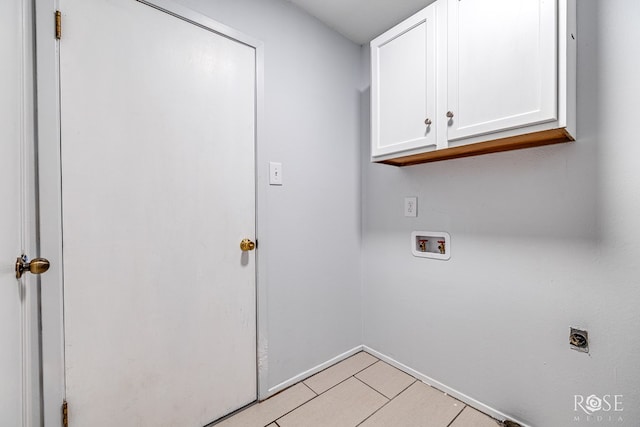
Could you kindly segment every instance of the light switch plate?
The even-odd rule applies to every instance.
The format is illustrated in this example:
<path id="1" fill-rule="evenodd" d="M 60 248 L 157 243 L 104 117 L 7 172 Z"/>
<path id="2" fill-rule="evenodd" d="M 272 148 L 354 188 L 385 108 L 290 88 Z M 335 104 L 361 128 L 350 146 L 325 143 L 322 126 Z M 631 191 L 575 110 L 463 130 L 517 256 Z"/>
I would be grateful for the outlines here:
<path id="1" fill-rule="evenodd" d="M 276 185 L 280 186 L 283 185 L 282 172 L 282 164 L 278 162 L 270 162 L 270 166 L 269 171 L 270 171 L 269 180 L 269 185 Z"/>
<path id="2" fill-rule="evenodd" d="M 405 217 L 417 217 L 417 197 L 406 197 L 404 201 L 404 213 Z"/>

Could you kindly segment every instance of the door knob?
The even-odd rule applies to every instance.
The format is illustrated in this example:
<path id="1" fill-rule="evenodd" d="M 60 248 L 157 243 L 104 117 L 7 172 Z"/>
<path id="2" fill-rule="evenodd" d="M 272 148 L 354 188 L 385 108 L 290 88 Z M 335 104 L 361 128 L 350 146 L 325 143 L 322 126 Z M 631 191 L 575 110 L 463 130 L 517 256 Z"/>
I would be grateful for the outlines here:
<path id="1" fill-rule="evenodd" d="M 243 239 L 240 244 L 240 246 L 241 250 L 245 252 L 254 250 L 256 245 L 255 244 L 254 242 L 248 239 Z"/>
<path id="2" fill-rule="evenodd" d="M 425 125 L 429 126 L 433 123 L 432 122 L 430 118 L 427 118 L 424 123 L 425 123 Z"/>
<path id="3" fill-rule="evenodd" d="M 50 267 L 50 263 L 47 259 L 43 258 L 34 258 L 31 262 L 27 262 L 27 258 L 24 254 L 23 256 L 17 258 L 15 266 L 16 278 L 20 279 L 25 271 L 28 271 L 33 274 L 41 274 L 47 271 Z"/>
<path id="4" fill-rule="evenodd" d="M 454 116 L 454 113 L 451 111 L 449 111 L 446 113 L 446 117 L 451 118 L 455 117 Z"/>

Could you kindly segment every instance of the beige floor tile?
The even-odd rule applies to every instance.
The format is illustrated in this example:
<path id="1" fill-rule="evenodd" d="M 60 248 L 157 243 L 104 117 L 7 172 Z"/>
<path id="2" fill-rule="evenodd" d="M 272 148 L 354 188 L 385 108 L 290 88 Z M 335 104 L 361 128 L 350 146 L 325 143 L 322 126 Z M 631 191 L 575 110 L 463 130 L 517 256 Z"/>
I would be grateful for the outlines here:
<path id="1" fill-rule="evenodd" d="M 393 398 L 417 380 L 409 375 L 382 361 L 378 362 L 367 368 L 356 375 L 356 377 L 384 395 L 389 399 Z"/>
<path id="2" fill-rule="evenodd" d="M 304 381 L 305 384 L 318 394 L 322 393 L 378 361 L 378 359 L 365 352 L 360 352 L 324 370 Z"/>
<path id="3" fill-rule="evenodd" d="M 276 423 L 272 423 L 267 426 L 268 427 L 278 427 Z"/>
<path id="4" fill-rule="evenodd" d="M 342 383 L 285 416 L 277 420 L 279 427 L 354 427 L 388 402 L 386 398 L 355 378 L 350 378 Z"/>
<path id="5" fill-rule="evenodd" d="M 420 382 L 416 382 L 371 417 L 361 424 L 362 427 L 387 427 L 391 426 L 414 427 L 446 427 L 461 412 L 465 405 L 439 391 Z"/>
<path id="6" fill-rule="evenodd" d="M 252 406 L 230 418 L 227 419 L 216 425 L 216 427 L 263 427 L 274 421 L 278 418 L 293 410 L 316 396 L 316 394 L 303 384 L 299 383 L 272 397 L 263 402 Z"/>
<path id="7" fill-rule="evenodd" d="M 499 425 L 498 421 L 472 408 L 467 406 L 451 425 L 451 427 L 495 427 Z"/>

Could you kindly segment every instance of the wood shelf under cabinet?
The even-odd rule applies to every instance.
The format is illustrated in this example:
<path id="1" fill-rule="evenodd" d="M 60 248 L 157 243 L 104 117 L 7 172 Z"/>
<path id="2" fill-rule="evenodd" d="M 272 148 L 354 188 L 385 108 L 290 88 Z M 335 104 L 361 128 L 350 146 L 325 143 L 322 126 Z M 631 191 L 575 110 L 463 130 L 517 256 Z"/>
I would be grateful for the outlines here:
<path id="1" fill-rule="evenodd" d="M 536 132 L 477 143 L 438 150 L 384 160 L 373 162 L 399 166 L 407 166 L 438 161 L 506 151 L 570 142 L 575 140 L 565 128 L 560 128 Z"/>

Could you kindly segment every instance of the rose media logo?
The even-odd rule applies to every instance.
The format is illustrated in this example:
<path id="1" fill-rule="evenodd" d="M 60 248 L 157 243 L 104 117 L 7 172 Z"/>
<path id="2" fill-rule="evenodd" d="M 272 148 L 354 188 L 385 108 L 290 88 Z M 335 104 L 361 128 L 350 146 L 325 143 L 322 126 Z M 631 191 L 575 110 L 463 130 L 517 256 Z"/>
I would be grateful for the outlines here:
<path id="1" fill-rule="evenodd" d="M 590 422 L 615 422 L 620 423 L 624 421 L 621 413 L 623 412 L 623 395 L 615 395 L 607 394 L 600 397 L 594 394 L 588 396 L 580 395 L 574 395 L 574 412 L 576 413 L 573 420 L 577 422 L 581 421 Z"/>

